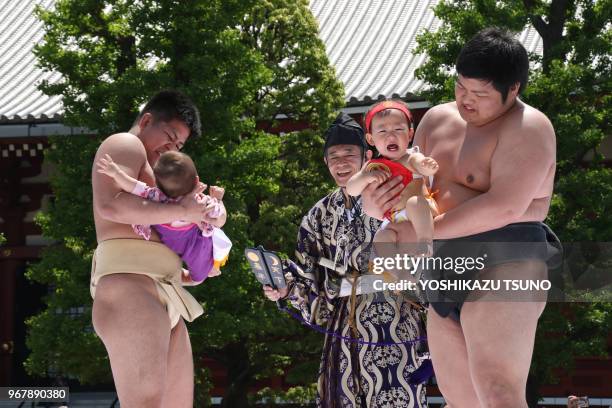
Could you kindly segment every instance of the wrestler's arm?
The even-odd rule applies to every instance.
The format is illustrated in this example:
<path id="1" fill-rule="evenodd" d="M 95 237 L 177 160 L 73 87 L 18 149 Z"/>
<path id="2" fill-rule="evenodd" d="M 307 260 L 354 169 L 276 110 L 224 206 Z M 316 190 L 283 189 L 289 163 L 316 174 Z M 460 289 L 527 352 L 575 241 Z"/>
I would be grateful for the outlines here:
<path id="1" fill-rule="evenodd" d="M 551 196 L 534 199 L 525 212 L 516 222 L 524 222 L 541 221 L 545 219 L 547 215 L 551 200 Z"/>
<path id="2" fill-rule="evenodd" d="M 190 222 L 199 222 L 202 218 L 204 206 L 196 201 L 195 194 L 201 192 L 201 187 L 199 186 L 179 203 L 174 204 L 170 203 L 164 204 L 156 203 L 124 192 L 120 186 L 112 179 L 103 174 L 92 171 L 93 201 L 94 208 L 101 217 L 112 222 L 124 224 L 141 224 L 146 225 L 167 223 L 180 219 Z M 111 155 L 120 169 L 130 177 L 137 178 L 146 163 L 146 153 L 144 147 L 136 136 L 126 133 L 112 135 L 106 139 L 98 150 L 95 161 L 107 154 Z"/>
<path id="3" fill-rule="evenodd" d="M 501 137 L 491 160 L 491 182 L 489 190 L 436 217 L 434 221 L 434 238 L 439 239 L 451 238 L 474 234 L 502 227 L 510 223 L 518 222 L 531 204 L 546 178 L 555 164 L 555 140 L 554 129 L 546 117 L 539 113 L 523 121 L 523 126 L 517 128 Z"/>

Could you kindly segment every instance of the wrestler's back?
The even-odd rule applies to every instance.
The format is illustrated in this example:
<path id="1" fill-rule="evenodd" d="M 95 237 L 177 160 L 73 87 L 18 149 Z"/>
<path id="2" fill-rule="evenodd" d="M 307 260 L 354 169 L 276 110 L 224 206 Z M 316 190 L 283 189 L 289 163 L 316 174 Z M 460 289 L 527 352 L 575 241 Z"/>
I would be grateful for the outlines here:
<path id="1" fill-rule="evenodd" d="M 98 208 L 95 204 L 93 210 L 97 241 L 100 242 L 110 239 L 118 239 L 122 238 L 137 239 L 144 239 L 135 233 L 131 225 L 114 222 L 102 217 Z M 97 172 L 95 163 L 109 151 L 112 150 L 114 141 L 112 137 L 117 135 L 113 135 L 103 141 L 97 151 L 92 168 L 92 175 L 93 197 L 94 203 L 96 202 L 96 195 L 100 187 L 104 187 L 115 182 L 111 178 L 103 174 Z M 147 160 L 139 171 L 137 179 L 151 186 L 155 185 L 155 181 L 152 168 Z M 152 229 L 151 241 L 161 242 L 156 232 Z M 121 194 L 129 194 L 129 192 L 125 192 Z"/>
<path id="2" fill-rule="evenodd" d="M 438 112 L 432 112 L 435 116 L 435 120 L 430 120 L 427 133 L 424 154 L 432 157 L 442 164 L 435 176 L 433 190 L 438 191 L 435 197 L 441 212 L 445 212 L 489 190 L 491 181 L 491 161 L 500 137 L 511 137 L 513 132 L 520 132 L 521 122 L 526 115 L 543 115 L 536 110 L 520 102 L 520 107 L 481 127 L 469 127 L 459 114 L 455 102 L 434 107 Z M 531 204 L 523 216 L 515 221 L 541 221 L 545 219 L 549 207 L 554 177 L 554 165 L 550 170 L 540 189 L 534 196 Z"/>

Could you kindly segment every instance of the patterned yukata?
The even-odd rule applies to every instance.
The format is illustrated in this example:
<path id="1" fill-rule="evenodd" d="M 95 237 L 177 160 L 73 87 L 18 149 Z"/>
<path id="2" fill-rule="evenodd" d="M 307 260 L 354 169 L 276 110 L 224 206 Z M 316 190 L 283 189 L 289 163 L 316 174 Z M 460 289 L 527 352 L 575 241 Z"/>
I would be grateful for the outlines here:
<path id="1" fill-rule="evenodd" d="M 299 230 L 296 254 L 300 265 L 291 263 L 287 274 L 289 290 L 287 299 L 299 310 L 306 321 L 320 326 L 343 337 L 351 337 L 355 331 L 350 327 L 352 320 L 361 341 L 380 343 L 397 343 L 388 345 L 370 345 L 346 340 L 326 333 L 318 379 L 317 407 L 330 408 L 379 408 L 426 407 L 425 385 L 410 385 L 407 377 L 421 365 L 417 350 L 424 346 L 420 343 L 400 343 L 426 336 L 424 326 L 418 310 L 401 293 L 397 294 L 387 291 L 355 296 L 355 319 L 351 319 L 351 296 L 339 297 L 341 281 L 344 277 L 352 277 L 354 273 L 367 274 L 369 257 L 375 232 L 380 225 L 379 221 L 364 214 L 361 209 L 361 200 L 355 201 L 351 210 L 345 209 L 343 192 L 338 188 L 315 205 L 303 219 Z M 338 271 L 321 266 L 318 262 L 321 257 L 334 261 Z M 342 271 L 344 264 L 347 271 Z"/>

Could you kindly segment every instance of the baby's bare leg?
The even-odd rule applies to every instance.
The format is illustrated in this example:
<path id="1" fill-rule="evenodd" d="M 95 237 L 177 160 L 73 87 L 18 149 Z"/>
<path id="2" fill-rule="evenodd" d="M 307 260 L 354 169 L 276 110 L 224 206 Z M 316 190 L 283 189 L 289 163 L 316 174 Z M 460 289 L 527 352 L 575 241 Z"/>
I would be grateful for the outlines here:
<path id="1" fill-rule="evenodd" d="M 392 230 L 387 228 L 388 229 L 378 230 L 375 235 L 374 242 L 376 251 L 379 256 L 394 256 L 396 252 L 397 236 L 396 232 Z"/>
<path id="2" fill-rule="evenodd" d="M 391 229 L 385 228 L 387 229 L 378 230 L 374 237 L 374 246 L 375 252 L 377 257 L 382 257 L 386 258 L 395 256 L 397 252 L 397 233 Z"/>
<path id="3" fill-rule="evenodd" d="M 393 230 L 389 228 L 385 228 L 377 231 L 374 238 L 374 246 L 376 257 L 383 258 L 394 258 L 398 253 L 398 249 L 397 245 L 398 241 L 398 234 Z M 401 272 L 394 268 L 388 269 L 388 268 L 381 272 L 374 269 L 374 273 L 380 274 L 382 273 L 384 281 L 389 282 L 398 280 Z"/>
<path id="4" fill-rule="evenodd" d="M 407 217 L 412 224 L 414 228 L 417 238 L 418 244 L 424 244 L 422 256 L 431 256 L 433 251 L 432 240 L 433 242 L 433 216 L 432 218 L 430 207 L 426 199 L 421 195 L 416 195 L 409 198 L 406 203 L 406 209 Z"/>

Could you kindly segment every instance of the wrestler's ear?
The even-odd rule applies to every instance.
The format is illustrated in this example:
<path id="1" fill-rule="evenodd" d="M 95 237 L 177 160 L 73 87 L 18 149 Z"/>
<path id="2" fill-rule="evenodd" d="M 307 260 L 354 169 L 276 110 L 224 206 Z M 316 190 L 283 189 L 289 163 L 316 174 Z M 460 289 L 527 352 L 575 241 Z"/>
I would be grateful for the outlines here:
<path id="1" fill-rule="evenodd" d="M 148 112 L 145 112 L 140 118 L 138 122 L 139 129 L 143 129 L 152 124 L 154 119 L 152 114 Z"/>
<path id="2" fill-rule="evenodd" d="M 371 146 L 374 146 L 373 138 L 371 133 L 366 133 L 366 139 L 367 143 Z"/>
<path id="3" fill-rule="evenodd" d="M 518 95 L 520 87 L 520 82 L 516 82 L 516 83 L 509 87 L 509 91 L 508 93 L 511 98 L 512 99 L 516 98 Z"/>

